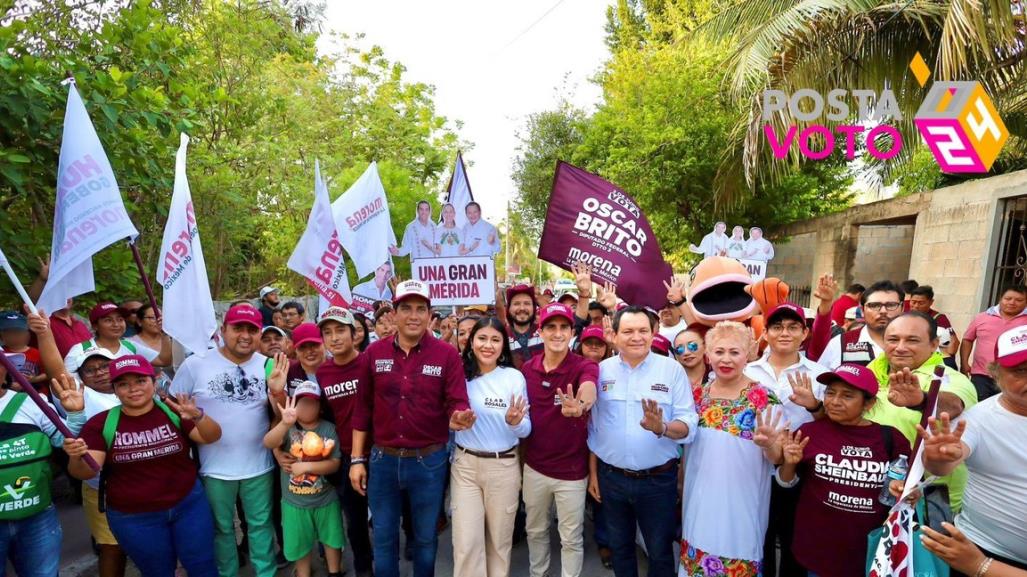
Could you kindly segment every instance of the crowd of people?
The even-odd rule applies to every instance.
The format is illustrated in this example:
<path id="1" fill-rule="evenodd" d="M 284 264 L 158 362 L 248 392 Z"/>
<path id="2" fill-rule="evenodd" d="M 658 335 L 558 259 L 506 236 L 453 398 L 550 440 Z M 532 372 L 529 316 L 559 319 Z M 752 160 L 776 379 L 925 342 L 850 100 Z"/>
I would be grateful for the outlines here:
<path id="1" fill-rule="evenodd" d="M 937 478 L 904 496 L 925 505 L 922 545 L 962 576 L 1027 576 L 1027 292 L 1012 285 L 960 335 L 935 305 L 932 287 L 884 280 L 839 291 L 830 275 L 819 279 L 815 311 L 785 302 L 763 312 L 762 328 L 735 321 L 689 325 L 683 284 L 670 278 L 665 305 L 657 311 L 619 301 L 614 285 L 594 286 L 587 266 L 574 266 L 575 289 L 558 293 L 523 284 L 498 290 L 495 306 L 463 306 L 458 314 L 433 308 L 427 285 L 415 280 L 396 282 L 371 315 L 333 306 L 310 318 L 301 302 L 282 302 L 276 287 L 261 288 L 258 304 L 238 300 L 224 313 L 215 349 L 185 356 L 161 330 L 160 311 L 138 301 L 100 302 L 81 321 L 73 310 L 0 313 L 0 343 L 24 382 L 50 398 L 73 436 L 66 438 L 22 391 L 22 380 L 0 367 L 0 445 L 21 442 L 33 453 L 0 452 L 0 478 L 9 483 L 0 504 L 0 545 L 20 576 L 53 577 L 58 571 L 61 530 L 50 496 L 51 464 L 81 483 L 82 508 L 98 552 L 100 577 L 123 577 L 129 558 L 146 577 L 171 577 L 179 566 L 191 577 L 236 575 L 245 562 L 261 577 L 292 564 L 295 576 L 308 577 L 320 555 L 330 577 L 345 574 L 342 550 L 351 549 L 356 576 L 399 577 L 401 559 L 410 560 L 414 577 L 434 575 L 440 530 L 451 527 L 455 577 L 504 577 L 511 573 L 511 552 L 520 535 L 527 542 L 530 577 L 582 576 L 585 556 L 594 554 L 618 577 L 637 577 L 641 549 L 651 577 L 782 576 L 858 577 L 866 574 L 867 535 L 883 523 L 905 484 L 892 474 L 922 438 L 924 468 Z M 936 414 L 922 424 L 932 378 L 941 380 Z M 549 557 L 553 519 L 559 538 L 559 566 Z M 590 516 L 598 551 L 585 551 L 585 529 Z"/>

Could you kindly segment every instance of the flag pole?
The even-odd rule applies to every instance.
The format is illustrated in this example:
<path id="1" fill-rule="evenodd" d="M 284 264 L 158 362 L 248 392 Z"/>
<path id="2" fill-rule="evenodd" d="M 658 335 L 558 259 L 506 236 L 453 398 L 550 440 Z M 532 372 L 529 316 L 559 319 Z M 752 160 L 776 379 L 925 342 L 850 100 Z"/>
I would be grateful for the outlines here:
<path id="1" fill-rule="evenodd" d="M 158 321 L 161 319 L 162 315 L 155 298 L 151 283 L 145 272 L 144 266 L 137 246 L 134 239 L 129 239 L 127 242 L 132 252 L 136 265 L 147 295 L 150 304 Z"/>
<path id="2" fill-rule="evenodd" d="M 4 354 L 0 354 L 0 362 L 4 366 L 8 373 L 21 387 L 23 392 L 27 394 L 66 439 L 72 439 L 76 437 L 48 403 L 44 400 L 36 390 Z M 100 473 L 100 467 L 90 455 L 86 454 L 82 458 L 87 465 L 96 472 Z"/>
<path id="3" fill-rule="evenodd" d="M 30 312 L 34 314 L 38 312 L 34 304 L 15 274 L 10 264 L 1 250 L 0 251 L 0 264 L 4 270 Z"/>

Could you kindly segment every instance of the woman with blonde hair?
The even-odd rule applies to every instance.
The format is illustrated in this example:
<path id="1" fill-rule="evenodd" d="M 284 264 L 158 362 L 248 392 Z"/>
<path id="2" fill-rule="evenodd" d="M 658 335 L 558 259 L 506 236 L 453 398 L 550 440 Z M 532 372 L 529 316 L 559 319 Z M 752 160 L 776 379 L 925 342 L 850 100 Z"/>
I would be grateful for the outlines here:
<path id="1" fill-rule="evenodd" d="M 762 571 L 763 544 L 768 518 L 771 474 L 781 455 L 778 424 L 781 414 L 770 407 L 781 403 L 772 393 L 743 373 L 754 339 L 749 328 L 737 322 L 723 321 L 709 330 L 705 337 L 706 353 L 715 375 L 712 381 L 694 389 L 695 406 L 699 416 L 695 441 L 686 449 L 680 577 L 701 577 L 724 574 L 734 577 L 758 576 Z"/>

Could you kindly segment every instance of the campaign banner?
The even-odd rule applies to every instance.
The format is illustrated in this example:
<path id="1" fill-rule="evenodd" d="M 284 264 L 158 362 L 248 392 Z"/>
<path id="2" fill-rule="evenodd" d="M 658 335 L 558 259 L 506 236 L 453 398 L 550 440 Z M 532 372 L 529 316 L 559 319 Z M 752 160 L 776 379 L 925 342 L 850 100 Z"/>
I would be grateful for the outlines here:
<path id="1" fill-rule="evenodd" d="M 377 170 L 376 162 L 372 162 L 359 179 L 332 204 L 332 212 L 338 227 L 339 239 L 355 266 L 358 278 L 362 278 L 370 274 L 383 263 L 390 262 L 390 247 L 396 246 L 396 238 L 391 224 L 389 208 L 384 188 Z"/>
<path id="2" fill-rule="evenodd" d="M 333 306 L 348 307 L 351 297 L 344 256 L 343 246 L 339 240 L 338 229 L 333 214 L 329 195 L 319 169 L 319 161 L 315 160 L 315 172 L 314 201 L 308 219 L 307 225 L 287 264 L 288 268 L 305 277 L 310 285 Z"/>
<path id="3" fill-rule="evenodd" d="M 659 310 L 667 300 L 664 284 L 672 275 L 672 268 L 663 258 L 660 246 L 644 214 L 631 197 L 618 187 L 595 175 L 562 161 L 557 166 L 538 254 L 539 258 L 568 270 L 579 260 L 592 267 L 592 279 L 597 282 L 611 282 L 617 285 L 617 294 L 629 304 L 646 306 Z"/>
<path id="4" fill-rule="evenodd" d="M 360 312 L 371 316 L 374 312 L 374 305 L 376 301 L 374 299 L 358 294 L 354 293 L 349 307 L 351 311 Z"/>
<path id="5" fill-rule="evenodd" d="M 411 278 L 426 283 L 429 288 L 432 306 L 468 305 L 475 304 L 495 304 L 495 271 L 494 262 L 491 257 L 440 257 L 438 258 L 419 259 L 411 263 Z"/>
<path id="6" fill-rule="evenodd" d="M 49 278 L 36 305 L 49 313 L 64 308 L 68 299 L 95 290 L 92 256 L 104 248 L 119 240 L 134 238 L 139 235 L 127 213 L 111 166 L 74 83 L 70 83 L 57 176 L 57 185 Z"/>
<path id="7" fill-rule="evenodd" d="M 766 278 L 768 262 L 763 260 L 738 259 L 740 263 L 744 266 L 754 282 L 763 280 Z"/>
<path id="8" fill-rule="evenodd" d="M 196 219 L 186 174 L 186 159 L 189 137 L 182 132 L 176 159 L 175 177 L 171 203 L 164 231 L 160 253 L 162 257 L 155 277 L 163 289 L 163 330 L 190 351 L 200 356 L 206 355 L 211 337 L 217 330 L 217 323 Z"/>

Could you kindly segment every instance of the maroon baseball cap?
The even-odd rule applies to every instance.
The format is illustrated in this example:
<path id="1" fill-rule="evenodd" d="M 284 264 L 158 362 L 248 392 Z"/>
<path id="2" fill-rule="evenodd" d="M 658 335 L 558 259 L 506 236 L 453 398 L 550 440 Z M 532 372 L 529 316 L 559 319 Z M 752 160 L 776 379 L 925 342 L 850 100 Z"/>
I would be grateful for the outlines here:
<path id="1" fill-rule="evenodd" d="M 590 338 L 598 339 L 605 342 L 604 332 L 603 327 L 595 325 L 589 325 L 581 333 L 579 341 L 582 342 Z"/>
<path id="2" fill-rule="evenodd" d="M 551 303 L 541 308 L 539 326 L 543 326 L 548 322 L 554 318 L 561 317 L 565 319 L 573 326 L 574 322 L 574 315 L 571 309 L 568 306 L 558 303 Z"/>
<path id="3" fill-rule="evenodd" d="M 126 315 L 125 311 L 114 303 L 109 301 L 97 303 L 89 313 L 89 319 L 92 324 L 97 323 L 102 318 L 116 313 L 124 317 Z"/>
<path id="4" fill-rule="evenodd" d="M 292 332 L 292 339 L 296 348 L 306 343 L 311 343 L 324 344 L 318 326 L 310 322 L 299 324 Z"/>
<path id="5" fill-rule="evenodd" d="M 878 394 L 879 388 L 878 381 L 871 370 L 861 365 L 850 363 L 844 363 L 832 372 L 823 373 L 817 377 L 817 381 L 826 385 L 836 381 L 840 380 L 874 397 Z"/>
<path id="6" fill-rule="evenodd" d="M 768 326 L 774 322 L 786 317 L 790 318 L 804 324 L 806 320 L 805 312 L 802 307 L 790 302 L 783 302 L 772 309 L 765 319 Z"/>
<path id="7" fill-rule="evenodd" d="M 998 364 L 1006 368 L 1011 368 L 1027 361 L 1027 326 L 1020 326 L 1003 332 L 996 341 L 995 359 Z"/>
<path id="8" fill-rule="evenodd" d="M 245 304 L 241 304 L 233 307 L 228 310 L 225 315 L 224 320 L 224 325 L 249 324 L 260 330 L 262 329 L 262 316 L 260 312 L 251 305 Z"/>
<path id="9" fill-rule="evenodd" d="M 671 343 L 667 338 L 657 332 L 652 339 L 651 348 L 656 351 L 668 356 L 670 355 Z"/>
<path id="10" fill-rule="evenodd" d="M 134 374 L 154 377 L 155 373 L 153 368 L 149 361 L 139 355 L 126 355 L 118 358 L 112 361 L 109 366 L 109 378 L 112 383 L 122 376 L 128 374 Z"/>

